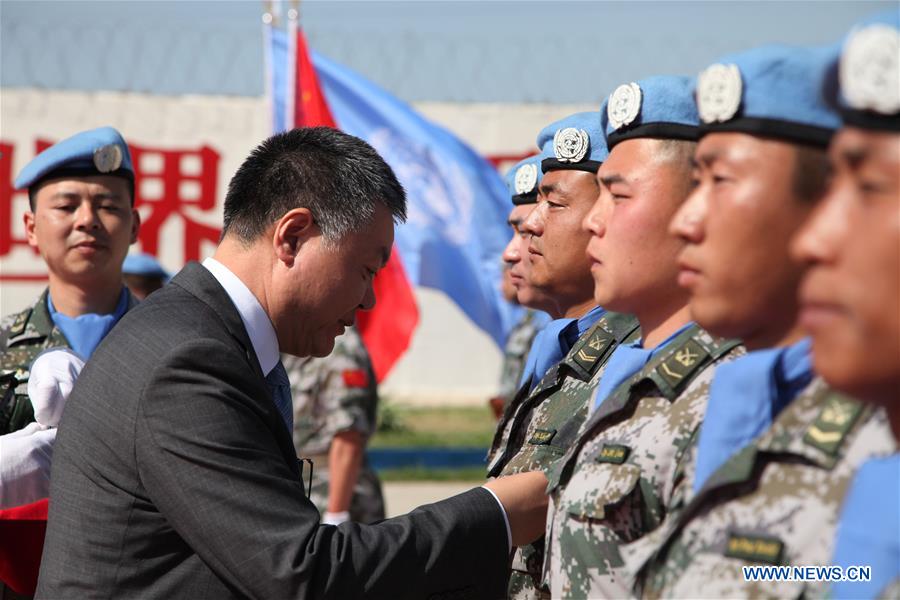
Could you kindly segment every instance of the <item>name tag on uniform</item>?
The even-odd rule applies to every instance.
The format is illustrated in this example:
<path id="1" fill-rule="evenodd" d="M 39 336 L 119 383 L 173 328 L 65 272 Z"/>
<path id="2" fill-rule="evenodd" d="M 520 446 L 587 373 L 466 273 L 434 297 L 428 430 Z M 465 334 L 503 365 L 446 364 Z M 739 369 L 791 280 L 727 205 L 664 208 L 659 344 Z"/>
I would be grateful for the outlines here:
<path id="1" fill-rule="evenodd" d="M 542 429 L 537 429 L 533 434 L 529 441 L 529 444 L 534 445 L 548 445 L 558 431 L 555 429 L 546 430 Z"/>
<path id="2" fill-rule="evenodd" d="M 753 562 L 761 562 L 775 565 L 779 564 L 784 545 L 783 541 L 773 537 L 747 535 L 730 533 L 727 543 L 725 556 L 742 559 Z"/>
<path id="3" fill-rule="evenodd" d="M 621 464 L 625 462 L 630 452 L 630 448 L 624 445 L 604 444 L 604 445 L 596 457 L 596 462 L 603 462 L 615 464 Z"/>

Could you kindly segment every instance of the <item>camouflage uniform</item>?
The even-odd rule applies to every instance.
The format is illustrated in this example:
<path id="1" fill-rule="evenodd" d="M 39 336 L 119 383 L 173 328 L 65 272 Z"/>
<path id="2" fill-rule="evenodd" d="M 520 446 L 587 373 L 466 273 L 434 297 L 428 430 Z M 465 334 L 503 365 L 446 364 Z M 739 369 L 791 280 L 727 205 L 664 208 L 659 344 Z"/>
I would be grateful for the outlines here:
<path id="1" fill-rule="evenodd" d="M 706 407 L 709 386 L 715 365 L 744 353 L 738 342 L 715 339 L 696 325 L 692 325 L 676 337 L 641 369 L 612 392 L 586 421 L 576 441 L 563 459 L 557 462 L 549 477 L 550 503 L 546 536 L 550 543 L 545 561 L 545 568 L 553 598 L 621 597 L 629 594 L 628 580 L 619 551 L 620 545 L 637 539 L 658 527 L 665 517 L 675 482 L 675 466 L 699 427 Z"/>
<path id="2" fill-rule="evenodd" d="M 535 311 L 529 309 L 525 311 L 523 317 L 512 329 L 505 345 L 500 384 L 498 396 L 504 399 L 504 408 L 508 406 L 518 390 L 520 380 L 523 374 L 528 353 L 534 339 L 540 328 L 539 320 Z"/>
<path id="3" fill-rule="evenodd" d="M 0 435 L 19 430 L 34 421 L 33 408 L 27 394 L 27 387 L 31 364 L 38 355 L 47 348 L 71 346 L 62 332 L 57 328 L 52 319 L 47 306 L 48 291 L 46 288 L 34 305 L 18 313 L 7 316 L 0 323 Z M 127 311 L 137 305 L 137 300 L 129 292 Z"/>
<path id="4" fill-rule="evenodd" d="M 548 470 L 567 450 L 587 414 L 588 405 L 609 357 L 618 344 L 636 339 L 640 334 L 637 320 L 633 316 L 607 312 L 576 342 L 563 360 L 548 371 L 532 392 L 528 392 L 530 382 L 521 388 L 506 411 L 498 427 L 489 455 L 488 477 L 493 477 L 537 470 Z M 550 596 L 540 585 L 544 540 L 540 539 L 534 543 L 517 549 L 513 559 L 509 590 L 509 598 L 545 598 Z"/>
<path id="5" fill-rule="evenodd" d="M 335 434 L 351 430 L 359 431 L 367 442 L 375 430 L 378 398 L 376 381 L 368 353 L 358 332 L 350 327 L 344 334 L 336 339 L 334 349 L 328 357 L 320 358 L 283 356 L 282 360 L 290 380 L 294 409 L 294 424 L 293 439 L 299 457 L 312 459 L 314 464 L 311 500 L 322 513 L 326 512 L 329 494 L 328 477 L 328 454 Z M 363 523 L 371 523 L 384 518 L 384 503 L 379 479 L 364 458 L 349 509 L 351 520 Z M 308 476 L 308 466 L 304 471 L 304 476 Z"/>
<path id="6" fill-rule="evenodd" d="M 771 427 L 717 470 L 694 497 L 692 468 L 682 468 L 682 477 L 673 496 L 671 516 L 659 530 L 621 549 L 629 572 L 637 574 L 635 592 L 647 597 L 821 597 L 828 591 L 826 582 L 745 582 L 741 566 L 756 565 L 830 565 L 840 506 L 857 467 L 874 455 L 891 453 L 897 448 L 883 413 L 833 392 L 817 378 L 779 414 Z M 693 465 L 697 449 L 696 440 L 689 450 L 688 465 Z"/>

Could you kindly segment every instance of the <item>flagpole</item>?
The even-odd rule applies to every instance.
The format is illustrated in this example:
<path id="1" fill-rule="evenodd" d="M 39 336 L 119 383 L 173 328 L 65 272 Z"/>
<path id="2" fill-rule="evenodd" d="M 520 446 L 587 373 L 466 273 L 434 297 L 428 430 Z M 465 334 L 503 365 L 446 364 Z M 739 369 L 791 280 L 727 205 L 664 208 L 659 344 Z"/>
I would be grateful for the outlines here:
<path id="1" fill-rule="evenodd" d="M 291 1 L 291 7 L 287 12 L 287 25 L 288 43 L 286 85 L 285 129 L 289 130 L 297 127 L 297 123 L 295 119 L 295 106 L 297 101 L 296 92 L 297 36 L 299 11 L 297 2 Z"/>
<path id="2" fill-rule="evenodd" d="M 263 0 L 262 28 L 264 49 L 264 92 L 266 100 L 266 109 L 271 132 L 275 130 L 275 126 L 273 78 L 272 27 L 278 24 L 273 8 L 271 0 Z"/>

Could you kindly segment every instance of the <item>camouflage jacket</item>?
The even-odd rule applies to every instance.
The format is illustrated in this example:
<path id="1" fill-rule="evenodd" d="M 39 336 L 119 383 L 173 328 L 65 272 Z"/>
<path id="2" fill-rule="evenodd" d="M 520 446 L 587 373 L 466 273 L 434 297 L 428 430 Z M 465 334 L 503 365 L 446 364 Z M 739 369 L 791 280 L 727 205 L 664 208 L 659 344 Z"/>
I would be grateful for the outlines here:
<path id="1" fill-rule="evenodd" d="M 541 322 L 535 311 L 530 309 L 525 311 L 523 317 L 512 329 L 507 339 L 505 347 L 498 395 L 504 399 L 504 406 L 507 406 L 516 394 L 524 369 L 529 350 L 536 335 L 539 331 Z"/>
<path id="2" fill-rule="evenodd" d="M 344 334 L 336 339 L 332 354 L 323 358 L 299 358 L 285 355 L 281 358 L 290 379 L 294 410 L 294 426 L 293 437 L 298 456 L 312 459 L 314 463 L 311 499 L 322 512 L 326 509 L 328 498 L 328 454 L 334 435 L 351 430 L 359 431 L 367 441 L 375 431 L 378 396 L 376 380 L 369 355 L 356 328 L 348 328 Z M 356 485 L 350 511 L 355 520 L 369 522 L 380 512 L 383 518 L 383 503 L 378 479 L 365 462 Z"/>
<path id="3" fill-rule="evenodd" d="M 640 335 L 638 323 L 633 316 L 607 312 L 575 343 L 565 358 L 547 372 L 535 388 L 529 393 L 530 381 L 520 389 L 499 423 L 490 454 L 489 477 L 507 475 L 536 470 L 547 470 L 564 454 L 587 415 L 588 405 L 609 357 L 618 344 L 636 339 Z M 518 549 L 514 555 L 509 590 L 509 598 L 535 598 L 546 597 L 546 592 L 540 590 L 541 569 L 543 561 L 543 539 Z"/>
<path id="4" fill-rule="evenodd" d="M 691 468 L 686 469 L 674 496 L 672 517 L 656 532 L 621 549 L 629 572 L 637 574 L 635 592 L 647 597 L 713 597 L 746 598 L 769 597 L 820 597 L 826 594 L 827 583 L 790 581 L 745 582 L 742 567 L 757 565 L 830 565 L 840 506 L 856 469 L 870 457 L 893 452 L 897 448 L 883 413 L 833 392 L 817 378 L 778 415 L 772 427 L 718 468 L 694 497 Z M 695 442 L 690 449 L 691 464 L 697 448 Z"/>
<path id="5" fill-rule="evenodd" d="M 744 349 L 735 341 L 715 339 L 696 325 L 692 325 L 673 340 L 638 372 L 613 391 L 586 421 L 575 444 L 555 466 L 549 477 L 550 503 L 546 536 L 549 543 L 544 568 L 554 598 L 619 597 L 629 595 L 628 578 L 619 551 L 619 545 L 640 538 L 660 525 L 665 517 L 675 482 L 675 467 L 701 423 L 715 365 L 738 356 Z"/>
<path id="6" fill-rule="evenodd" d="M 55 347 L 70 347 L 69 342 L 52 320 L 47 305 L 48 288 L 31 307 L 6 317 L 0 323 L 0 435 L 19 430 L 34 421 L 33 408 L 27 394 L 27 386 L 32 362 L 44 350 Z M 138 302 L 129 292 L 127 310 L 131 310 Z"/>

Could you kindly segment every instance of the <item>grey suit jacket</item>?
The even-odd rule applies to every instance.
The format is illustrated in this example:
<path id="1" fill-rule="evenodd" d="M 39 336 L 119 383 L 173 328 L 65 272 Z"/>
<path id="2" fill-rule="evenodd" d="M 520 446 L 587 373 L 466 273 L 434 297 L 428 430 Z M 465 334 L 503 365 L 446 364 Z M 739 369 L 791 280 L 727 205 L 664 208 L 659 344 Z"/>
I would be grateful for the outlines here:
<path id="1" fill-rule="evenodd" d="M 480 488 L 374 525 L 319 526 L 318 511 L 305 497 L 291 437 L 271 398 L 245 328 L 224 290 L 206 269 L 194 262 L 120 321 L 86 365 L 68 401 L 54 451 L 49 520 L 37 593 L 40 598 L 132 597 L 185 598 L 498 598 L 505 595 L 509 548 L 502 511 L 487 491 Z"/>

